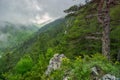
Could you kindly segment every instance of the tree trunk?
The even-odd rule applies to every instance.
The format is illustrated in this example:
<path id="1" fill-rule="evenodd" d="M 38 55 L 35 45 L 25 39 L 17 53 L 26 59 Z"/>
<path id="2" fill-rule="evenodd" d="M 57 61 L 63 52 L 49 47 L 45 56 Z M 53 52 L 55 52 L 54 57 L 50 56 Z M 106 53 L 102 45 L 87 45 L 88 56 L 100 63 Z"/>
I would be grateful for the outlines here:
<path id="1" fill-rule="evenodd" d="M 103 50 L 102 50 L 104 55 L 108 58 L 109 61 L 110 59 L 110 0 L 106 0 L 105 3 L 106 4 L 105 11 L 105 15 L 104 24 L 103 28 L 104 26 L 103 31 Z"/>
<path id="2" fill-rule="evenodd" d="M 103 30 L 102 43 L 102 51 L 103 55 L 107 57 L 109 61 L 110 57 L 110 35 L 109 37 L 110 31 L 110 26 L 107 22 L 105 26 L 103 26 Z"/>
<path id="3" fill-rule="evenodd" d="M 110 59 L 110 0 L 101 0 L 99 4 L 98 11 L 98 15 L 99 13 L 98 18 L 99 22 L 103 25 L 103 31 L 102 34 L 103 32 L 102 41 L 102 51 L 103 55 L 107 57 L 109 61 Z"/>

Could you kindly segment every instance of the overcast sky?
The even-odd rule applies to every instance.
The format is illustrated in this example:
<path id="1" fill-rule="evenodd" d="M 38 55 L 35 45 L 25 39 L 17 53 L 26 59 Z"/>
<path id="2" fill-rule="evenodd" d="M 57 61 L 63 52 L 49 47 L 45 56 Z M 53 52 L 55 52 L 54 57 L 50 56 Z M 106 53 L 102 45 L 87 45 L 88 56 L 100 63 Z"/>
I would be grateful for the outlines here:
<path id="1" fill-rule="evenodd" d="M 83 0 L 0 0 L 0 21 L 6 21 L 16 23 L 32 23 L 30 22 L 36 23 L 40 23 L 38 24 L 45 22 L 49 20 L 52 20 L 60 17 L 66 15 L 63 12 L 64 9 L 66 9 L 75 4 L 79 4 L 80 2 L 82 3 L 85 1 Z"/>

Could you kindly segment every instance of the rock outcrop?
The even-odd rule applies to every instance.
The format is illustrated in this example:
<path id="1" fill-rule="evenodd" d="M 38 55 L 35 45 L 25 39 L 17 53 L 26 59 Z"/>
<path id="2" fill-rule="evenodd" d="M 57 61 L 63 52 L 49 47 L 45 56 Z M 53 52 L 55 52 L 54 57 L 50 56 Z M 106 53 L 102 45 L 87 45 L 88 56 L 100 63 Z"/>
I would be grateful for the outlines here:
<path id="1" fill-rule="evenodd" d="M 97 67 L 93 67 L 92 69 L 91 67 L 92 74 L 96 76 L 99 75 Z"/>
<path id="2" fill-rule="evenodd" d="M 97 66 L 95 66 L 91 68 L 91 80 L 120 80 L 113 75 L 109 74 L 105 74 L 103 70 L 99 67 Z M 56 54 L 50 59 L 48 67 L 45 73 L 46 75 L 50 75 L 51 72 L 55 70 L 60 69 L 62 63 L 62 59 L 66 57 L 65 56 L 64 54 Z M 63 80 L 69 80 L 70 79 L 70 75 L 68 74 L 72 74 L 70 72 L 68 73 L 64 72 L 67 73 L 63 76 Z"/>
<path id="3" fill-rule="evenodd" d="M 63 54 L 56 54 L 50 59 L 48 67 L 45 73 L 47 75 L 48 75 L 54 70 L 56 70 L 60 68 L 62 62 L 62 58 L 65 58 L 65 55 Z"/>
<path id="4" fill-rule="evenodd" d="M 110 74 L 107 74 L 103 76 L 102 79 L 103 80 L 116 80 L 116 77 Z"/>
<path id="5" fill-rule="evenodd" d="M 104 74 L 102 70 L 98 67 L 94 66 L 96 67 L 92 67 L 91 70 L 92 76 L 92 80 L 120 80 L 113 75 L 109 74 Z"/>

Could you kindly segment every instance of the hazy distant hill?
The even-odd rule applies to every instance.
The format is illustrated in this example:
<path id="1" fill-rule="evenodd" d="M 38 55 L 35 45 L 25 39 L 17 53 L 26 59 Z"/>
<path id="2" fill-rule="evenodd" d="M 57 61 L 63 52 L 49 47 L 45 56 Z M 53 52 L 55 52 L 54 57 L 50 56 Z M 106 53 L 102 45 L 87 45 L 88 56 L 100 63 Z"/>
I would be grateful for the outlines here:
<path id="1" fill-rule="evenodd" d="M 29 37 L 31 35 L 38 30 L 38 27 L 35 25 L 30 24 L 32 25 L 15 24 L 7 22 L 0 22 L 0 51 L 4 50 L 4 49 L 12 47 L 19 44 Z"/>

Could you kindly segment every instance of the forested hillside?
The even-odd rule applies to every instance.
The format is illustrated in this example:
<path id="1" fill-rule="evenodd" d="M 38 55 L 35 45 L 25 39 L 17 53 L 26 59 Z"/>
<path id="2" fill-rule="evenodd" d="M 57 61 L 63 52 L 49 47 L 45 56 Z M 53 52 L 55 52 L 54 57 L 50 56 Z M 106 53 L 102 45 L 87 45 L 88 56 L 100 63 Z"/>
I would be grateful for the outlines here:
<path id="1" fill-rule="evenodd" d="M 7 50 L 5 49 L 9 49 L 13 47 L 17 46 L 22 43 L 22 42 L 28 38 L 35 32 L 38 30 L 38 27 L 35 25 L 30 24 L 32 25 L 17 24 L 8 22 L 0 22 L 1 26 L 0 24 L 0 45 L 1 43 L 0 48 L 0 53 L 4 52 L 5 51 Z"/>
<path id="2" fill-rule="evenodd" d="M 99 67 L 101 71 L 99 76 L 97 77 L 99 78 L 103 76 L 105 74 L 109 74 L 114 75 L 119 78 L 120 78 L 120 5 L 114 5 L 114 6 L 110 8 L 110 15 L 111 19 L 110 26 L 110 56 L 110 60 L 108 60 L 105 55 L 104 57 L 102 54 L 102 30 L 103 32 L 102 26 L 99 22 L 96 16 L 90 14 L 97 14 L 96 6 L 95 3 L 87 3 L 84 5 L 75 5 L 64 11 L 68 13 L 72 11 L 72 13 L 66 15 L 66 17 L 54 21 L 46 25 L 41 28 L 30 37 L 23 42 L 23 43 L 16 46 L 16 48 L 12 48 L 12 49 L 7 51 L 0 59 L 0 79 L 3 80 L 63 80 L 64 75 L 65 76 L 69 76 L 69 79 L 66 80 L 99 80 L 94 78 L 95 77 L 91 75 L 91 68 L 95 66 Z M 63 62 L 61 68 L 57 70 L 53 70 L 50 75 L 45 75 L 45 71 L 46 71 L 49 64 L 49 60 L 57 53 L 60 54 L 64 54 L 67 58 L 63 58 Z"/>

